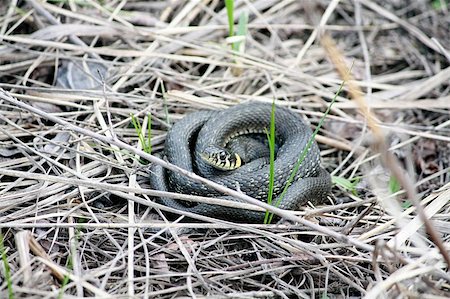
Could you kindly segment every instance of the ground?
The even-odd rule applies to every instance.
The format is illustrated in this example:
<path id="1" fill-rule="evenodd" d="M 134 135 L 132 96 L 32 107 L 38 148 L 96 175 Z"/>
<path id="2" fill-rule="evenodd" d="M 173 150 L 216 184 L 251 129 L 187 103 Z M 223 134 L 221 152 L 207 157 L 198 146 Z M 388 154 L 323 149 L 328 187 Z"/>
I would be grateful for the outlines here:
<path id="1" fill-rule="evenodd" d="M 445 0 L 415 1 L 358 0 L 326 1 L 235 1 L 234 21 L 237 33 L 239 17 L 248 14 L 247 32 L 231 38 L 224 1 L 213 0 L 169 1 L 10 1 L 0 5 L 0 239 L 0 298 L 83 297 L 124 298 L 308 298 L 312 297 L 329 298 L 445 298 L 450 296 L 449 255 L 450 171 L 450 33 L 449 1 Z M 140 151 L 150 121 L 151 154 L 162 154 L 167 129 L 186 114 L 201 109 L 222 109 L 247 101 L 273 102 L 299 114 L 316 129 L 327 108 L 331 108 L 316 138 L 321 149 L 322 164 L 333 176 L 333 190 L 325 204 L 310 204 L 292 214 L 298 220 L 267 224 L 245 224 L 219 220 L 193 221 L 164 214 L 149 184 L 149 165 L 159 162 Z M 141 141 L 132 120 L 144 127 Z"/>

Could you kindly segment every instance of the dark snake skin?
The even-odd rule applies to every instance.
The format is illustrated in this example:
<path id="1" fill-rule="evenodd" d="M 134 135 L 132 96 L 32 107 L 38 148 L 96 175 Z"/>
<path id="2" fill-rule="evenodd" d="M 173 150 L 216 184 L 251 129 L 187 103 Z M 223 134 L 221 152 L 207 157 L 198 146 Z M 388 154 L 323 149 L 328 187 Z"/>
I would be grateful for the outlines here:
<path id="1" fill-rule="evenodd" d="M 254 160 L 233 171 L 222 171 L 214 169 L 199 158 L 198 152 L 208 145 L 226 146 L 226 142 L 237 132 L 244 135 L 248 132 L 263 132 L 270 127 L 271 105 L 260 103 L 245 103 L 220 111 L 200 111 L 188 115 L 173 125 L 167 135 L 165 147 L 165 157 L 169 162 L 189 171 L 195 172 L 227 187 L 237 190 L 262 201 L 267 201 L 269 180 L 269 165 L 264 158 Z M 300 155 L 312 134 L 311 130 L 299 115 L 285 108 L 277 106 L 275 111 L 276 139 L 278 149 L 276 154 L 275 163 L 274 203 L 282 191 Z M 310 201 L 315 204 L 323 203 L 331 188 L 331 178 L 327 171 L 320 166 L 320 159 L 318 146 L 314 141 L 300 167 L 295 178 L 278 207 L 283 209 L 296 210 Z M 235 201 L 242 200 L 223 196 L 213 189 L 196 182 L 180 174 L 166 170 L 158 165 L 151 165 L 150 182 L 153 188 L 158 190 L 224 198 Z M 194 205 L 168 198 L 159 199 L 165 205 L 180 210 L 217 218 L 242 222 L 261 222 L 265 213 L 201 203 Z"/>

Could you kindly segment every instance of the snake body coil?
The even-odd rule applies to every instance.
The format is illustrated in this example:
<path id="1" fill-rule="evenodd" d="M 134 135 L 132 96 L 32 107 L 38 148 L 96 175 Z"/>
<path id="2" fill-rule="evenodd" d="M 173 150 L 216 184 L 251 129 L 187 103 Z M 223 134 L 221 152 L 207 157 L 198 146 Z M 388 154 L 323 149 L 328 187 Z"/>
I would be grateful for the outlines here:
<path id="1" fill-rule="evenodd" d="M 270 127 L 271 112 L 272 108 L 270 104 L 255 103 L 237 105 L 231 108 L 220 111 L 200 111 L 188 115 L 173 125 L 167 135 L 165 147 L 165 154 L 168 161 L 186 170 L 195 172 L 211 180 L 233 189 L 237 189 L 250 196 L 263 201 L 267 200 L 269 181 L 269 164 L 266 158 L 258 158 L 230 171 L 221 171 L 207 164 L 202 157 L 202 153 L 210 146 L 226 147 L 230 140 L 241 135 L 249 135 L 263 133 Z M 311 129 L 299 116 L 286 108 L 276 107 L 275 112 L 275 122 L 277 150 L 275 161 L 274 202 L 276 202 L 308 141 L 312 134 Z M 278 207 L 285 209 L 294 210 L 298 209 L 308 201 L 316 204 L 324 201 L 331 188 L 331 181 L 330 176 L 320 165 L 319 150 L 317 144 L 313 142 L 297 172 L 295 178 Z M 164 191 L 173 191 L 182 193 L 206 196 L 223 196 L 216 191 L 200 183 L 194 181 L 178 173 L 167 171 L 158 165 L 152 165 L 150 181 L 153 188 Z M 191 206 L 169 198 L 161 198 L 161 202 L 167 206 L 177 209 L 207 216 L 238 221 L 260 222 L 264 218 L 264 213 L 201 203 Z M 239 201 L 237 198 L 225 197 L 230 200 Z"/>

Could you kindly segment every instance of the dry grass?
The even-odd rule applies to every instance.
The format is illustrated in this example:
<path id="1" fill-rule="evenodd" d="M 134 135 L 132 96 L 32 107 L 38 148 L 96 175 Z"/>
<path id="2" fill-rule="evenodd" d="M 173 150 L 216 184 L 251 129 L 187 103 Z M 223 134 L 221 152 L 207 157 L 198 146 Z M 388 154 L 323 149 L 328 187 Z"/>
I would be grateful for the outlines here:
<path id="1" fill-rule="evenodd" d="M 234 55 L 225 41 L 228 25 L 222 0 L 167 1 L 73 1 L 50 3 L 34 0 L 25 2 L 12 0 L 0 8 L 0 222 L 15 298 L 65 297 L 142 298 L 206 297 L 211 298 L 312 298 L 364 297 L 369 298 L 444 298 L 450 296 L 449 256 L 450 248 L 450 63 L 450 18 L 447 1 L 314 1 L 236 0 L 237 13 L 247 9 L 250 17 L 245 54 Z M 239 224 L 202 217 L 194 224 L 179 218 L 167 220 L 161 211 L 169 210 L 153 199 L 165 193 L 149 190 L 147 166 L 139 162 L 140 156 L 155 164 L 165 162 L 142 152 L 129 114 L 134 113 L 145 126 L 151 113 L 153 152 L 161 151 L 168 126 L 188 113 L 200 109 L 220 109 L 248 100 L 269 102 L 273 99 L 305 116 L 315 126 L 329 103 L 352 63 L 352 79 L 338 99 L 317 139 L 321 146 L 324 166 L 336 177 L 359 180 L 353 191 L 335 185 L 329 204 L 292 213 L 273 208 L 274 212 L 292 221 L 274 225 Z M 0 266 L 0 299 L 8 293 L 3 262 Z M 61 84 L 64 70 L 70 62 L 68 84 L 76 88 L 66 89 Z M 395 176 L 403 188 L 393 195 L 388 183 Z M 224 192 L 241 197 L 245 202 L 256 203 L 244 195 L 222 188 Z M 202 201 L 215 199 L 178 195 L 178 199 Z M 241 204 L 245 208 L 261 209 L 265 204 Z M 98 68 L 108 71 L 95 77 Z M 211 185 L 193 174 L 187 175 Z M 83 84 L 79 76 L 91 80 Z"/>

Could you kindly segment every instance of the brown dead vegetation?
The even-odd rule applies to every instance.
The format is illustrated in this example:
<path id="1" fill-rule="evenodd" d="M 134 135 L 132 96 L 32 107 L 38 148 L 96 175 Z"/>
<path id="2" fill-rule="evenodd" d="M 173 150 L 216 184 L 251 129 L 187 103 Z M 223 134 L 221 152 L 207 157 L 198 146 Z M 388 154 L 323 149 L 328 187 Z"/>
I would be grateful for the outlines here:
<path id="1" fill-rule="evenodd" d="M 0 229 L 15 298 L 39 298 L 43 297 L 160 298 L 190 297 L 201 298 L 342 298 L 347 297 L 384 298 L 445 298 L 450 296 L 449 256 L 450 248 L 450 94 L 450 19 L 448 0 L 412 1 L 356 0 L 328 1 L 236 1 L 236 21 L 241 11 L 250 13 L 244 53 L 235 54 L 226 41 L 228 26 L 223 0 L 167 1 L 8 1 L 0 5 Z M 274 224 L 239 224 L 203 217 L 196 222 L 186 220 L 183 214 L 167 220 L 154 190 L 149 190 L 147 163 L 165 163 L 142 152 L 130 115 L 134 114 L 145 127 L 151 116 L 153 154 L 162 151 L 166 129 L 187 113 L 201 109 L 221 109 L 245 101 L 275 101 L 303 115 L 315 127 L 344 79 L 346 84 L 317 138 L 321 147 L 323 164 L 337 180 L 327 205 L 310 206 L 298 212 L 273 211 L 292 220 Z M 5 264 L 0 262 L 0 298 L 6 298 L 8 293 Z M 177 195 L 182 200 L 206 200 L 188 195 Z M 241 207 L 261 208 L 240 203 Z"/>

